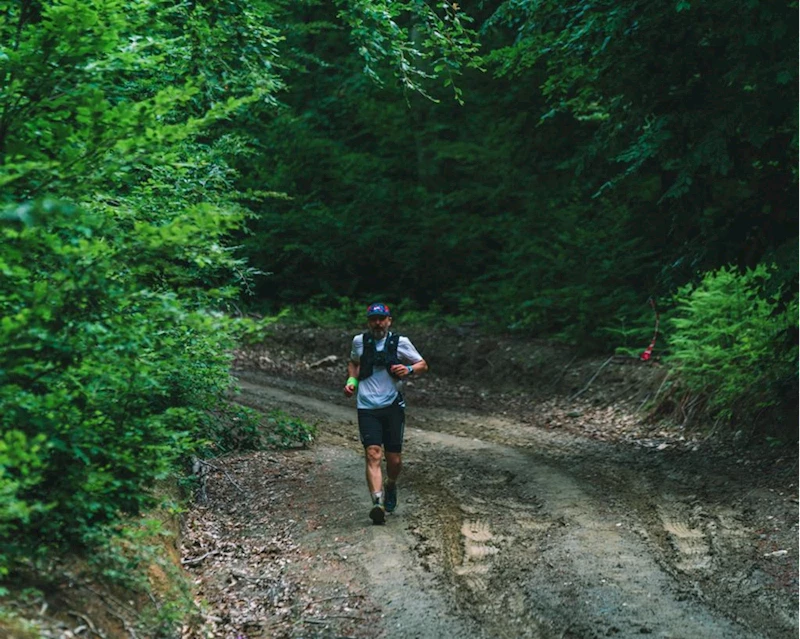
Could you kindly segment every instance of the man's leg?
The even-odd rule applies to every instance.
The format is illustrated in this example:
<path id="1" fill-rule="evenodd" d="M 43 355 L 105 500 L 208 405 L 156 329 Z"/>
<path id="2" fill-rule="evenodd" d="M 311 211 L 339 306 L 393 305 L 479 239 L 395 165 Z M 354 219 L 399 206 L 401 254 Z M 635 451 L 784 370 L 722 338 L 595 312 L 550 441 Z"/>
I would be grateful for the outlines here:
<path id="1" fill-rule="evenodd" d="M 381 446 L 375 445 L 370 445 L 365 448 L 366 469 L 366 476 L 367 484 L 371 494 L 373 505 L 368 517 L 377 525 L 383 524 L 385 520 L 385 510 L 382 502 L 383 494 L 381 465 L 382 457 L 382 450 Z"/>
<path id="2" fill-rule="evenodd" d="M 366 479 L 369 490 L 373 496 L 382 491 L 382 475 L 381 464 L 383 452 L 380 445 L 370 445 L 365 448 L 366 472 Z M 387 464 L 388 462 L 388 453 L 387 455 Z"/>
<path id="3" fill-rule="evenodd" d="M 392 512 L 396 509 L 398 501 L 397 480 L 402 468 L 402 449 L 404 436 L 405 418 L 405 405 L 401 396 L 391 408 L 388 417 L 388 422 L 384 431 L 384 443 L 387 471 L 387 479 L 384 489 L 384 504 L 387 512 Z"/>
<path id="4" fill-rule="evenodd" d="M 387 485 L 394 485 L 402 469 L 402 454 L 399 452 L 391 452 L 387 451 L 385 454 L 387 471 Z"/>
<path id="5" fill-rule="evenodd" d="M 401 453 L 397 452 L 392 452 L 386 451 L 387 473 L 387 480 L 384 489 L 384 502 L 385 510 L 391 513 L 396 509 L 398 500 L 397 491 L 397 486 L 396 482 L 402 467 L 402 462 Z"/>
<path id="6" fill-rule="evenodd" d="M 383 494 L 381 465 L 383 449 L 382 444 L 382 425 L 380 419 L 375 411 L 365 410 L 358 410 L 360 436 L 365 452 L 365 472 L 366 482 L 372 498 L 373 505 L 369 515 L 374 524 L 383 524 L 385 519 L 385 513 L 382 501 Z"/>

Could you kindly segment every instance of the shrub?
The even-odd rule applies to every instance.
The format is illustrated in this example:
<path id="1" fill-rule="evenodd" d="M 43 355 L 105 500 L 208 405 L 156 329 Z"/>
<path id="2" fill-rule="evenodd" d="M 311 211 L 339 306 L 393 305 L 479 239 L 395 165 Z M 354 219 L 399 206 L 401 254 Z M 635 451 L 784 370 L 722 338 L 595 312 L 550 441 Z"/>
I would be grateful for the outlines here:
<path id="1" fill-rule="evenodd" d="M 288 415 L 282 411 L 276 409 L 269 413 L 266 439 L 268 444 L 276 448 L 289 448 L 297 446 L 306 447 L 316 439 L 317 429 L 316 425 L 309 424 L 298 418 Z"/>
<path id="2" fill-rule="evenodd" d="M 32 516 L 46 512 L 47 508 L 41 501 L 26 499 L 24 495 L 42 481 L 43 453 L 44 436 L 37 435 L 29 439 L 24 432 L 15 429 L 5 432 L 0 439 L 0 539 L 7 539 L 0 554 L 0 579 L 7 574 L 6 566 L 9 560 L 9 554 L 13 554 L 17 543 L 11 539 L 10 532 L 14 530 L 16 522 L 29 523 Z"/>
<path id="3" fill-rule="evenodd" d="M 140 636 L 165 639 L 175 637 L 182 623 L 198 612 L 192 596 L 190 581 L 178 562 L 175 553 L 176 544 L 175 533 L 162 517 L 167 513 L 160 511 L 136 520 L 131 520 L 115 526 L 113 530 L 98 530 L 98 543 L 85 568 L 79 572 L 82 576 L 111 591 L 125 593 L 125 598 L 134 602 L 136 618 L 132 625 Z"/>
<path id="4" fill-rule="evenodd" d="M 253 409 L 241 405 L 234 402 L 226 402 L 219 405 L 215 411 L 207 413 L 201 421 L 201 433 L 208 439 L 209 454 L 217 455 L 233 451 L 250 450 L 256 450 L 262 447 L 262 434 L 259 422 L 259 413 Z"/>
<path id="5" fill-rule="evenodd" d="M 796 294 L 790 303 L 784 304 L 779 293 L 765 294 L 773 268 L 761 266 L 741 273 L 733 268 L 723 268 L 706 274 L 700 283 L 683 287 L 676 296 L 677 307 L 670 323 L 673 329 L 669 335 L 670 353 L 668 360 L 676 365 L 679 381 L 692 392 L 704 397 L 708 413 L 717 418 L 740 421 L 757 416 L 759 412 L 782 403 L 782 387 L 797 385 L 798 349 L 796 339 L 798 308 Z"/>
<path id="6" fill-rule="evenodd" d="M 175 220 L 163 242 L 152 239 L 156 229 L 142 222 L 134 232 L 123 232 L 113 216 L 52 202 L 12 209 L 0 223 L 3 249 L 0 266 L 0 410 L 0 546 L 6 556 L 0 558 L 0 575 L 12 558 L 42 556 L 55 547 L 81 548 L 89 545 L 95 531 L 125 515 L 137 514 L 154 503 L 150 488 L 213 436 L 211 411 L 222 404 L 231 382 L 228 372 L 233 341 L 228 321 L 220 314 L 207 312 L 197 301 L 202 291 L 191 292 L 187 283 L 178 288 L 149 286 L 153 254 L 170 255 L 170 245 L 182 245 L 181 236 L 198 236 L 198 228 L 187 220 Z"/>

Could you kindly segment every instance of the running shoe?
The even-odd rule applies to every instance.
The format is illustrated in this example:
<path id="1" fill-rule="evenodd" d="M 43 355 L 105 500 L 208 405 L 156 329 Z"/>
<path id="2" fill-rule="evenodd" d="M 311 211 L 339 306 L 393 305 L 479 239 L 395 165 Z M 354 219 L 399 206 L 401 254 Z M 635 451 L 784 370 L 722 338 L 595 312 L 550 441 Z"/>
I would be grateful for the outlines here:
<path id="1" fill-rule="evenodd" d="M 385 523 L 385 510 L 383 506 L 379 503 L 375 503 L 370 511 L 369 516 L 372 521 L 374 525 L 381 525 Z"/>
<path id="2" fill-rule="evenodd" d="M 397 485 L 395 484 L 390 486 L 388 483 L 384 487 L 384 504 L 386 512 L 391 513 L 396 509 L 397 505 Z"/>

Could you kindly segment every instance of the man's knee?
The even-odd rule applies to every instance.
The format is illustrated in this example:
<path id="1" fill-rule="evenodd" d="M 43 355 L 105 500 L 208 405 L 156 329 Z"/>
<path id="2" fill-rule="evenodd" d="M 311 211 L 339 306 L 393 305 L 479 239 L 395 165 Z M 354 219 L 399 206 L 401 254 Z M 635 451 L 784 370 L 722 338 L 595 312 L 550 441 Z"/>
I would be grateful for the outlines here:
<path id="1" fill-rule="evenodd" d="M 365 448 L 365 455 L 367 462 L 372 464 L 381 462 L 383 456 L 383 452 L 381 446 L 377 445 L 370 445 Z"/>

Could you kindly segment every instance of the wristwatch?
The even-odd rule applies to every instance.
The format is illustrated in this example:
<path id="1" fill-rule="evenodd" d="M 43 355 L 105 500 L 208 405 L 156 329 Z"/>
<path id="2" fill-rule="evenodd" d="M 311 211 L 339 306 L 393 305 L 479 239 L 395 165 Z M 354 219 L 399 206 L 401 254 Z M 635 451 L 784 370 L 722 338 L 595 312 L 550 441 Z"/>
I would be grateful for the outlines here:
<path id="1" fill-rule="evenodd" d="M 409 376 L 414 374 L 414 370 L 412 366 L 407 366 Z"/>

